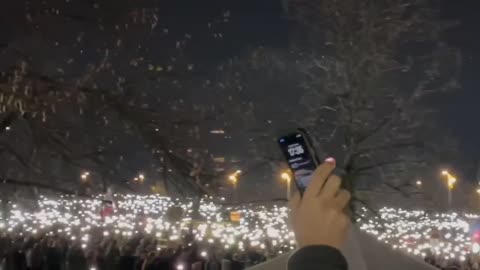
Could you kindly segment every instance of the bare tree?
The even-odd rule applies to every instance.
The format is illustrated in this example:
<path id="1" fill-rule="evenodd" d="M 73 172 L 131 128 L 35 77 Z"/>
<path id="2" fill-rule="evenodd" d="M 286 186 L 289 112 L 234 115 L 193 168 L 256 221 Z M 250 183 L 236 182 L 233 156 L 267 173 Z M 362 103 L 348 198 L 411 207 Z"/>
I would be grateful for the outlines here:
<path id="1" fill-rule="evenodd" d="M 24 0 L 25 20 L 17 25 L 18 35 L 1 48 L 0 87 L 0 153 L 4 159 L 12 161 L 3 167 L 16 172 L 16 176 L 23 175 L 24 183 L 39 183 L 42 188 L 59 185 L 78 185 L 80 170 L 88 170 L 96 174 L 101 183 L 100 190 L 111 184 L 126 187 L 130 186 L 127 182 L 143 165 L 135 164 L 141 155 L 153 168 L 143 168 L 169 184 L 175 192 L 203 194 L 209 191 L 202 185 L 217 176 L 208 171 L 208 166 L 200 162 L 204 147 L 199 141 L 198 122 L 203 121 L 208 112 L 204 106 L 196 104 L 185 95 L 185 85 L 191 85 L 199 72 L 188 56 L 192 37 L 188 32 L 174 33 L 159 22 L 160 12 L 153 1 L 145 1 L 140 4 L 122 3 L 115 4 L 116 14 L 111 14 L 112 7 L 107 4 L 85 3 L 77 5 L 49 1 L 34 4 Z M 212 22 L 203 26 L 210 35 L 218 26 L 227 22 L 229 13 L 220 13 Z M 4 183 L 18 184 L 21 182 L 4 176 Z M 56 168 L 61 168 L 62 172 L 54 173 Z M 27 177 L 25 170 L 34 174 Z M 161 44 L 163 51 L 156 51 Z"/>
<path id="2" fill-rule="evenodd" d="M 340 164 L 346 171 L 345 184 L 351 190 L 371 187 L 379 181 L 390 188 L 400 192 L 412 182 L 407 176 L 424 164 L 427 158 L 427 149 L 432 149 L 438 136 L 431 130 L 432 111 L 427 102 L 434 96 L 460 87 L 457 81 L 461 64 L 461 57 L 458 51 L 441 42 L 444 31 L 450 25 L 439 20 L 433 1 L 414 0 L 396 1 L 304 1 L 293 1 L 291 11 L 299 29 L 303 29 L 298 36 L 303 47 L 297 47 L 303 58 L 305 77 L 304 86 L 307 90 L 303 104 L 310 109 L 309 118 L 304 120 L 304 125 L 314 131 L 321 145 L 333 145 L 335 149 L 328 149 L 338 156 L 343 156 Z"/>
<path id="3" fill-rule="evenodd" d="M 257 168 L 259 163 L 273 161 L 275 171 L 282 159 L 274 141 L 281 133 L 299 126 L 307 128 L 316 138 L 317 146 L 323 152 L 335 156 L 345 171 L 345 186 L 353 192 L 357 201 L 364 202 L 360 195 L 363 191 L 396 194 L 411 196 L 419 193 L 414 180 L 426 170 L 427 165 L 440 161 L 452 143 L 447 143 L 447 134 L 440 134 L 431 102 L 444 93 L 459 88 L 458 79 L 462 60 L 459 52 L 442 41 L 443 34 L 452 24 L 439 21 L 433 2 L 412 0 L 402 1 L 317 1 L 292 1 L 289 9 L 295 26 L 292 30 L 291 48 L 283 50 L 267 48 L 258 48 L 221 66 L 221 76 L 214 87 L 218 93 L 229 92 L 228 99 L 223 102 L 226 119 L 231 132 L 249 137 L 243 143 L 251 147 L 250 158 L 257 161 L 250 167 Z"/>

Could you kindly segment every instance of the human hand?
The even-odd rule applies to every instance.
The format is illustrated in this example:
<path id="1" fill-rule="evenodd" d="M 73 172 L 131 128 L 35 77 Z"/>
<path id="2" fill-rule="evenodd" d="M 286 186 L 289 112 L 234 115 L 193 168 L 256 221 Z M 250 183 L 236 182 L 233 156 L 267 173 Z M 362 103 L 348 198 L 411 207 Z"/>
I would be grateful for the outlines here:
<path id="1" fill-rule="evenodd" d="M 337 176 L 331 174 L 335 167 L 335 160 L 332 158 L 327 158 L 323 164 L 316 169 L 312 176 L 311 182 L 305 192 L 302 199 L 298 192 L 290 201 L 289 205 L 291 210 L 290 217 L 297 242 L 300 247 L 315 245 L 324 245 L 333 247 L 339 249 L 345 241 L 347 230 L 350 224 L 349 217 L 343 212 L 351 197 L 349 192 L 340 188 L 341 184 L 341 179 Z"/>

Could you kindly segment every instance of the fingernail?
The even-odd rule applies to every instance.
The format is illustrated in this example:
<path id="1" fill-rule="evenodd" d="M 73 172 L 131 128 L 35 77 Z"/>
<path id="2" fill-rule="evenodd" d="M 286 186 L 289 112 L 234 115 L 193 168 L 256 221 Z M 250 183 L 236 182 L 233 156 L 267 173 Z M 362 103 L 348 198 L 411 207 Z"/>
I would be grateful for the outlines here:
<path id="1" fill-rule="evenodd" d="M 326 164 L 327 163 L 331 163 L 329 164 L 335 165 L 336 163 L 336 161 L 333 157 L 329 157 L 325 159 Z"/>

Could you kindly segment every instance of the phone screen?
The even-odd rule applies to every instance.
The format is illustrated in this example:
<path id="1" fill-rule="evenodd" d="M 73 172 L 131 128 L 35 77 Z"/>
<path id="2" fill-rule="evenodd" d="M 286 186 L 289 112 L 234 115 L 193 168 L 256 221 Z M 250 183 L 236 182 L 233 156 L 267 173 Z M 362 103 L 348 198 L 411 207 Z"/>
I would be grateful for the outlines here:
<path id="1" fill-rule="evenodd" d="M 308 186 L 311 180 L 311 176 L 315 170 L 318 165 L 315 155 L 312 150 L 304 134 L 298 132 L 280 138 L 278 141 L 289 166 L 292 172 L 297 186 L 301 194 L 302 194 Z"/>

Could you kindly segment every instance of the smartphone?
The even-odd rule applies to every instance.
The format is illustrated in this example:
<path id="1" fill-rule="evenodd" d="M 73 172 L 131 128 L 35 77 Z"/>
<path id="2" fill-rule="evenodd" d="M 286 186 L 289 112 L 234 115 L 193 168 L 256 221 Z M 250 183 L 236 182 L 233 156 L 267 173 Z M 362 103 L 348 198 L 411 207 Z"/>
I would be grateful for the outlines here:
<path id="1" fill-rule="evenodd" d="M 278 142 L 283 153 L 291 170 L 297 187 L 302 196 L 311 181 L 311 176 L 320 163 L 312 145 L 312 142 L 306 131 L 302 129 L 299 129 L 295 132 L 279 138 Z"/>

